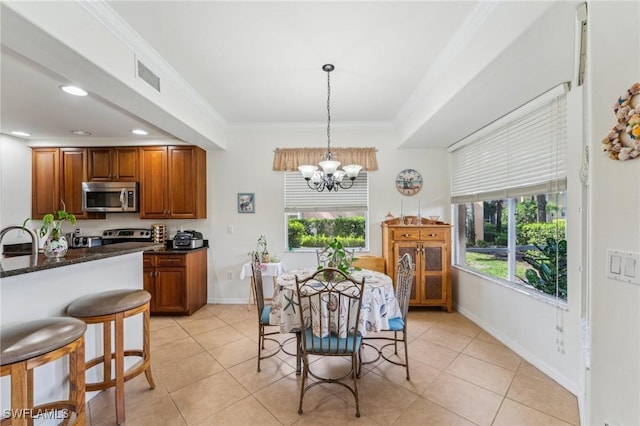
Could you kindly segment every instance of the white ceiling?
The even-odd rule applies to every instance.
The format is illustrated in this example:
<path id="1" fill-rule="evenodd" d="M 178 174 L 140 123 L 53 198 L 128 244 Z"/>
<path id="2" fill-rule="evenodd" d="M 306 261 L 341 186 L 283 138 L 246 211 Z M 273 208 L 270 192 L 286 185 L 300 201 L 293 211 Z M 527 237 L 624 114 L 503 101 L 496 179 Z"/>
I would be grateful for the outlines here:
<path id="1" fill-rule="evenodd" d="M 331 125 L 356 127 L 387 126 L 397 130 L 403 147 L 446 147 L 561 82 L 573 79 L 575 2 L 359 1 L 355 2 L 211 1 L 111 1 L 102 3 L 147 44 L 147 55 L 158 55 L 199 95 L 227 130 L 245 126 L 312 125 L 326 124 L 327 81 L 321 65 L 331 62 L 337 68 L 331 75 Z M 25 57 L 10 39 L 19 37 L 20 25 L 3 28 L 2 71 L 2 133 L 18 129 L 30 131 L 32 140 L 75 138 L 69 130 L 89 130 L 98 141 L 131 137 L 127 132 L 134 127 L 144 127 L 151 131 L 150 138 L 181 136 L 161 120 L 143 120 L 127 112 L 126 101 L 119 105 L 94 95 L 78 100 L 57 89 L 69 79 Z"/>

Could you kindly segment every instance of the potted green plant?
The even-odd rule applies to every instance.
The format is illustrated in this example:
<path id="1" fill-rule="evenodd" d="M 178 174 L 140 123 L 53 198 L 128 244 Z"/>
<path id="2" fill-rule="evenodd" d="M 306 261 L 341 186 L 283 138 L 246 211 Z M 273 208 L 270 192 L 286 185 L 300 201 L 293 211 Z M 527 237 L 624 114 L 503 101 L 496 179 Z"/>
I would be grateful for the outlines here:
<path id="1" fill-rule="evenodd" d="M 354 270 L 358 270 L 360 268 L 352 268 L 352 263 L 355 259 L 352 254 L 345 249 L 342 242 L 335 237 L 321 252 L 321 256 L 326 259 L 326 266 L 332 268 L 338 269 L 348 275 Z M 317 269 L 322 269 L 325 265 L 319 264 Z"/>
<path id="2" fill-rule="evenodd" d="M 43 246 L 43 250 L 46 257 L 55 258 L 65 257 L 68 249 L 68 243 L 61 229 L 63 222 L 67 221 L 73 225 L 76 224 L 76 218 L 74 214 L 66 212 L 66 205 L 62 201 L 63 209 L 57 212 L 57 217 L 52 213 L 47 214 L 43 217 L 41 226 L 39 229 L 39 236 L 42 238 L 47 236 Z M 23 223 L 23 228 L 25 227 L 30 218 L 27 218 Z"/>

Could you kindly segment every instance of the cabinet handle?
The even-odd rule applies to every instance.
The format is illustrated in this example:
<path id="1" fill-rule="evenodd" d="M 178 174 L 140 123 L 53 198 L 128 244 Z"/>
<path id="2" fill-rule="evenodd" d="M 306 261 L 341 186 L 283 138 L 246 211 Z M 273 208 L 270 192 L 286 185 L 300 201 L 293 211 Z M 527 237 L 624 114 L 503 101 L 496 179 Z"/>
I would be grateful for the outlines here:
<path id="1" fill-rule="evenodd" d="M 433 233 L 428 235 L 431 237 L 434 237 L 438 235 L 439 234 Z"/>
<path id="2" fill-rule="evenodd" d="M 412 235 L 408 233 L 406 233 L 401 235 L 404 237 L 409 237 Z"/>

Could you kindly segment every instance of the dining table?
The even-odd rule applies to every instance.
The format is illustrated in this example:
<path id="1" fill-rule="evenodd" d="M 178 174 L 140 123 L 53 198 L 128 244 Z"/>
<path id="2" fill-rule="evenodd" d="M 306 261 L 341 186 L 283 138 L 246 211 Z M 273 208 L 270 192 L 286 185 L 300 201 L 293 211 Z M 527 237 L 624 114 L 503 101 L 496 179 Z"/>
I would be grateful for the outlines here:
<path id="1" fill-rule="evenodd" d="M 402 316 L 396 296 L 392 278 L 384 273 L 365 269 L 351 271 L 350 277 L 360 281 L 364 278 L 364 289 L 359 320 L 359 330 L 363 338 L 369 333 L 377 332 L 389 328 L 389 319 Z M 290 270 L 277 277 L 270 313 L 270 325 L 279 326 L 281 333 L 295 333 L 299 335 L 301 328 L 300 308 L 296 288 L 296 277 L 300 280 L 307 278 L 317 271 L 317 266 Z M 298 359 L 296 368 L 298 375 L 301 370 L 301 354 L 299 346 L 296 353 Z"/>

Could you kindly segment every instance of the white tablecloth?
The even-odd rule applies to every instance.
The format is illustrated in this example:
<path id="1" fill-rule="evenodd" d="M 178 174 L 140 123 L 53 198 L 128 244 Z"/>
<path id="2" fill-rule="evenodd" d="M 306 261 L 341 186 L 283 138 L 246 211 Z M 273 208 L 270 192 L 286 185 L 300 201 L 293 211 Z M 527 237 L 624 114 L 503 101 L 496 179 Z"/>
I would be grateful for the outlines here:
<path id="1" fill-rule="evenodd" d="M 285 268 L 283 262 L 279 262 L 275 263 L 261 263 L 262 276 L 270 276 L 277 277 L 285 272 Z M 251 262 L 246 262 L 243 266 L 240 273 L 240 278 L 241 280 L 252 276 Z"/>
<path id="2" fill-rule="evenodd" d="M 359 280 L 365 277 L 365 286 L 361 309 L 359 331 L 365 336 L 367 332 L 378 332 L 389 327 L 389 319 L 401 316 L 400 310 L 393 286 L 392 279 L 387 275 L 371 270 L 353 271 L 352 276 Z M 277 277 L 276 286 L 272 306 L 270 320 L 270 325 L 279 325 L 282 333 L 288 333 L 300 328 L 300 321 L 299 304 L 296 292 L 295 275 L 301 279 L 307 277 L 316 271 L 316 267 L 289 271 Z"/>

